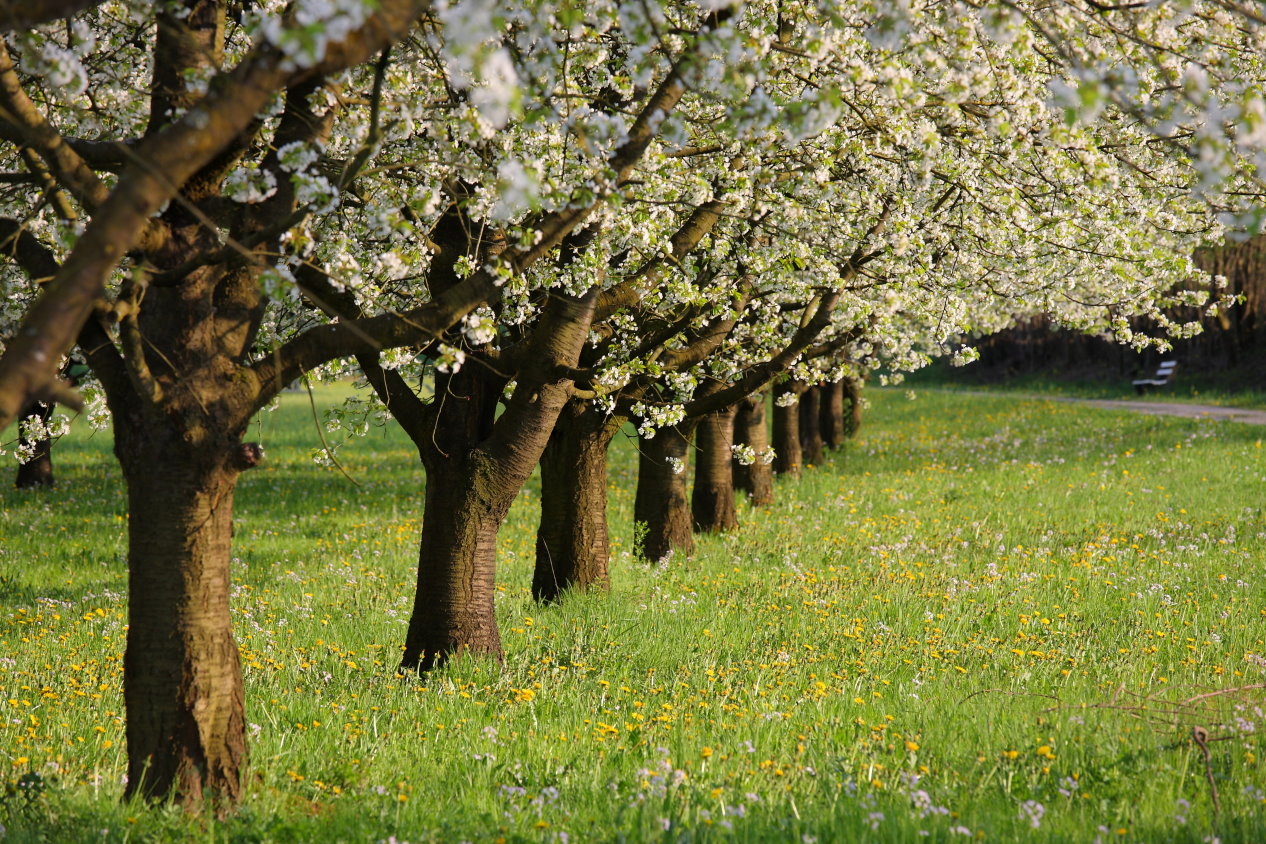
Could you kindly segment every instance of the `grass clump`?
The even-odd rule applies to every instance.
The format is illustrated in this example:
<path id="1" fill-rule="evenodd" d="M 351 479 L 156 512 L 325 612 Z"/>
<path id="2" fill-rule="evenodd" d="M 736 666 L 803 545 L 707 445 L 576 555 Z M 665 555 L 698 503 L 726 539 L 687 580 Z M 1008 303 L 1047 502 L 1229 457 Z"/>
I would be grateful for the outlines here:
<path id="1" fill-rule="evenodd" d="M 529 599 L 538 493 L 526 488 L 501 535 L 498 607 L 507 663 L 464 660 L 419 680 L 394 675 L 411 602 L 424 477 L 413 450 L 394 428 L 374 429 L 339 454 L 359 488 L 311 460 L 315 439 L 307 396 L 288 395 L 259 428 L 269 461 L 242 478 L 236 508 L 234 607 L 245 670 L 251 751 L 247 798 L 238 814 L 221 823 L 120 802 L 123 770 L 122 653 L 125 635 L 124 496 L 106 436 L 75 434 L 57 446 L 59 489 L 0 496 L 0 601 L 1 817 L 11 840 L 644 841 L 1190 841 L 1266 840 L 1266 780 L 1259 754 L 1266 678 L 1262 432 L 1247 426 L 1096 411 L 1063 403 L 877 389 L 862 435 L 798 482 L 780 484 L 776 507 L 742 513 L 744 527 L 727 537 L 701 539 L 696 556 L 650 567 L 631 557 L 634 446 L 619 441 L 612 466 L 613 591 L 537 608 Z M 346 388 L 323 388 L 318 402 L 338 403 Z"/>

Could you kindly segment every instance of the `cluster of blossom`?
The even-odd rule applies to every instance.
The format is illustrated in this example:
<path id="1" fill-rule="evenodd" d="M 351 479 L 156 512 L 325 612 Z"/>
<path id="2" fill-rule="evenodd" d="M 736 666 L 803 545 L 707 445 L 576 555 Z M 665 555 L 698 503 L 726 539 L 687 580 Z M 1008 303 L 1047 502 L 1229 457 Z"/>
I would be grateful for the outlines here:
<path id="1" fill-rule="evenodd" d="M 497 331 L 494 312 L 489 308 L 481 307 L 465 317 L 462 322 L 462 332 L 467 342 L 474 346 L 486 345 L 496 339 Z"/>
<path id="2" fill-rule="evenodd" d="M 736 444 L 731 446 L 732 454 L 739 464 L 745 466 L 753 465 L 759 462 L 765 465 L 771 465 L 777 456 L 773 447 L 767 446 L 758 452 L 750 444 Z"/>
<path id="3" fill-rule="evenodd" d="M 435 369 L 439 372 L 449 374 L 456 374 L 465 363 L 466 355 L 463 350 L 446 344 L 439 344 L 438 351 L 434 361 Z"/>
<path id="4" fill-rule="evenodd" d="M 793 391 L 789 390 L 778 394 L 775 400 L 776 407 L 791 407 L 796 405 L 799 401 L 799 395 Z"/>
<path id="5" fill-rule="evenodd" d="M 285 58 L 283 64 L 293 68 L 311 68 L 323 60 L 330 45 L 341 41 L 362 25 L 373 11 L 377 4 L 371 0 L 299 0 L 288 5 L 289 19 L 281 14 L 275 2 L 261 4 L 264 8 L 257 12 L 255 27 L 262 38 L 277 48 Z"/>
<path id="6" fill-rule="evenodd" d="M 639 419 L 638 431 L 639 436 L 649 439 L 653 438 L 659 429 L 675 426 L 685 418 L 685 409 L 680 405 L 669 404 L 659 405 L 649 405 L 644 402 L 637 402 L 631 408 L 633 415 Z"/>

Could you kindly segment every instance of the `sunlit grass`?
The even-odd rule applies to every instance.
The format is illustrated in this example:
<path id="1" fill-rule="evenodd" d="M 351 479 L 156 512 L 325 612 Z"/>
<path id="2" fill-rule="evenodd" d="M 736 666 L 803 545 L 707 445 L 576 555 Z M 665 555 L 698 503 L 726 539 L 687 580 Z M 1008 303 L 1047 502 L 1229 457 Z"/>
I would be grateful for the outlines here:
<path id="1" fill-rule="evenodd" d="M 220 825 L 119 802 L 124 769 L 120 680 L 125 608 L 123 494 L 106 435 L 75 435 L 57 446 L 58 489 L 50 493 L 2 492 L 0 516 L 4 659 L 0 659 L 0 773 L 11 788 L 0 807 L 11 840 L 164 839 L 489 841 L 692 840 L 876 841 L 951 840 L 1253 841 L 1266 839 L 1265 778 L 1256 731 L 1266 729 L 1266 609 L 1262 430 L 1241 425 L 1098 412 L 1066 404 L 922 392 L 911 402 L 904 390 L 876 391 L 860 438 L 798 482 L 780 484 L 777 507 L 745 512 L 737 534 L 701 541 L 696 557 L 651 567 L 630 558 L 633 446 L 619 440 L 612 470 L 613 591 L 540 609 L 529 601 L 537 493 L 529 484 L 502 534 L 498 611 L 507 656 L 504 667 L 470 660 L 418 681 L 393 676 L 412 596 L 423 477 L 414 449 L 394 428 L 377 429 L 340 453 L 357 486 L 309 457 L 318 445 L 306 395 L 288 395 L 260 429 L 268 464 L 244 476 L 238 495 L 234 605 L 246 674 L 252 755 L 247 798 L 238 816 Z M 322 407 L 340 401 L 338 387 L 317 391 Z M 1207 729 L 1208 768 L 1192 728 Z M 1214 815 L 1210 774 L 1221 804 Z"/>

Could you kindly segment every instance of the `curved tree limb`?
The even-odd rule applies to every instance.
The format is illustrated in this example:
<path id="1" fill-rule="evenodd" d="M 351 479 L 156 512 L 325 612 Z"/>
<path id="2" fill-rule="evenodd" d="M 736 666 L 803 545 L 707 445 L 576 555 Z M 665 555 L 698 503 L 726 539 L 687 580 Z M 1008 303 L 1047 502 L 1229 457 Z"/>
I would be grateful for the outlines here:
<path id="1" fill-rule="evenodd" d="M 109 189 L 44 116 L 26 93 L 22 86 L 4 40 L 0 38 L 0 121 L 6 124 L 11 132 L 21 137 L 23 144 L 35 150 L 44 161 L 59 183 L 68 189 L 87 209 L 92 210 L 104 203 L 109 194 Z"/>
<path id="2" fill-rule="evenodd" d="M 75 14 L 102 4 L 106 0 L 0 0 L 0 32 L 13 31 L 29 28 L 35 25 L 69 17 Z"/>
<path id="3" fill-rule="evenodd" d="M 331 46 L 319 67 L 296 69 L 273 46 L 259 45 L 235 68 L 218 76 L 209 87 L 210 93 L 182 118 L 148 139 L 136 150 L 136 162 L 129 166 L 100 207 L 58 274 L 31 311 L 0 361 L 0 429 L 10 423 L 29 399 L 43 397 L 55 386 L 56 362 L 69 350 L 103 291 L 106 280 L 126 252 L 135 245 L 152 215 L 177 193 L 186 180 L 222 152 L 253 120 L 277 91 L 309 75 L 333 71 L 357 64 L 401 37 L 429 4 L 426 0 L 383 0 L 377 12 L 359 29 L 342 42 Z"/>
<path id="4" fill-rule="evenodd" d="M 36 284 L 42 284 L 54 277 L 58 269 L 58 262 L 52 250 L 28 230 L 24 222 L 9 218 L 0 218 L 0 254 L 14 261 Z M 99 324 L 97 319 L 88 319 L 78 338 L 78 342 L 98 378 L 105 384 L 121 384 L 125 377 L 123 362 L 105 329 Z"/>

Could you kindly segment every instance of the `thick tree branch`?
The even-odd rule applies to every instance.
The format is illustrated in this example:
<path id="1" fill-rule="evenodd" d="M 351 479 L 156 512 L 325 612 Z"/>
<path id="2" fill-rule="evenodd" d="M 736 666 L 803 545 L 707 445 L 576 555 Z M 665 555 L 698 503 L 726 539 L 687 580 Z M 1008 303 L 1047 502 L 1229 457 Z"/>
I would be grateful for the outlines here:
<path id="1" fill-rule="evenodd" d="M 540 459 L 540 451 L 523 432 L 548 431 L 552 429 L 559 413 L 571 395 L 570 368 L 574 367 L 588 332 L 595 310 L 597 291 L 597 286 L 579 298 L 560 294 L 552 295 L 532 336 L 531 351 L 518 375 L 514 392 L 493 428 L 493 433 L 479 448 L 491 458 L 492 464 L 515 472 L 525 480 Z"/>
<path id="2" fill-rule="evenodd" d="M 0 38 L 0 122 L 9 124 L 9 130 L 21 136 L 22 143 L 36 151 L 45 162 L 59 182 L 89 210 L 96 208 L 106 201 L 109 191 L 97 175 L 67 143 L 55 127 L 50 124 L 24 91 L 4 40 Z"/>
<path id="3" fill-rule="evenodd" d="M 0 254 L 14 261 L 36 283 L 43 283 L 54 277 L 59 266 L 54 252 L 28 230 L 24 222 L 8 218 L 0 218 Z M 96 319 L 89 319 L 78 337 L 78 342 L 98 378 L 108 387 L 121 383 L 125 378 L 122 360 L 105 330 Z"/>
<path id="4" fill-rule="evenodd" d="M 25 222 L 9 218 L 0 218 L 0 253 L 21 267 L 30 279 L 38 284 L 51 280 L 57 272 L 59 265 L 53 252 L 48 247 L 29 231 Z"/>
<path id="5" fill-rule="evenodd" d="M 734 308 L 733 316 L 718 320 L 694 334 L 682 348 L 668 351 L 661 360 L 661 364 L 667 368 L 680 371 L 700 363 L 720 347 L 739 322 L 739 318 L 750 299 L 752 280 L 749 276 L 744 276 L 736 286 L 740 297 Z"/>
<path id="6" fill-rule="evenodd" d="M 211 80 L 210 93 L 182 118 L 146 140 L 136 151 L 136 159 L 98 210 L 56 278 L 30 312 L 0 362 L 0 428 L 6 427 L 29 399 L 43 397 L 55 383 L 56 363 L 71 346 L 104 289 L 105 281 L 124 254 L 135 245 L 152 215 L 176 194 L 184 182 L 223 151 L 249 125 L 277 91 L 309 75 L 338 70 L 359 63 L 401 37 L 428 4 L 427 0 L 385 0 L 362 28 L 342 42 L 330 46 L 323 62 L 313 69 L 297 69 L 272 46 L 258 45 L 236 68 Z"/>
<path id="7" fill-rule="evenodd" d="M 63 136 L 61 140 L 93 170 L 118 173 L 132 160 L 135 149 L 140 145 L 141 141 L 134 138 L 121 141 L 85 139 Z M 0 139 L 22 147 L 27 143 L 25 133 L 16 125 L 0 120 Z"/>
<path id="8" fill-rule="evenodd" d="M 603 291 L 600 297 L 595 322 L 604 321 L 622 308 L 632 307 L 652 288 L 666 264 L 681 262 L 718 223 L 727 204 L 715 199 L 704 203 L 696 208 L 682 226 L 671 238 L 671 249 L 667 256 L 660 255 L 650 261 L 628 278 L 609 290 Z"/>
<path id="9" fill-rule="evenodd" d="M 35 25 L 69 17 L 74 14 L 100 5 L 106 0 L 0 0 L 0 32 L 27 29 Z"/>
<path id="10" fill-rule="evenodd" d="M 257 405 L 262 407 L 283 387 L 307 371 L 336 358 L 376 353 L 382 349 L 430 342 L 479 305 L 499 297 L 500 289 L 495 277 L 486 270 L 482 269 L 440 295 L 436 300 L 400 314 L 387 313 L 361 319 L 345 320 L 309 329 L 251 367 L 258 381 Z"/>
<path id="11" fill-rule="evenodd" d="M 379 364 L 376 355 L 357 355 L 357 362 L 375 392 L 393 417 L 399 422 L 402 429 L 413 438 L 413 432 L 430 430 L 431 426 L 427 424 L 428 416 L 428 405 L 420 399 L 414 391 L 397 371 L 383 368 Z M 419 447 L 423 444 L 415 442 Z"/>
<path id="12" fill-rule="evenodd" d="M 833 292 L 825 295 L 817 302 L 812 317 L 805 321 L 783 348 L 772 357 L 748 370 L 740 380 L 716 392 L 687 403 L 684 407 L 687 417 L 693 418 L 723 409 L 765 386 L 778 374 L 788 368 L 821 333 L 830 322 L 832 312 L 841 295 Z"/>

